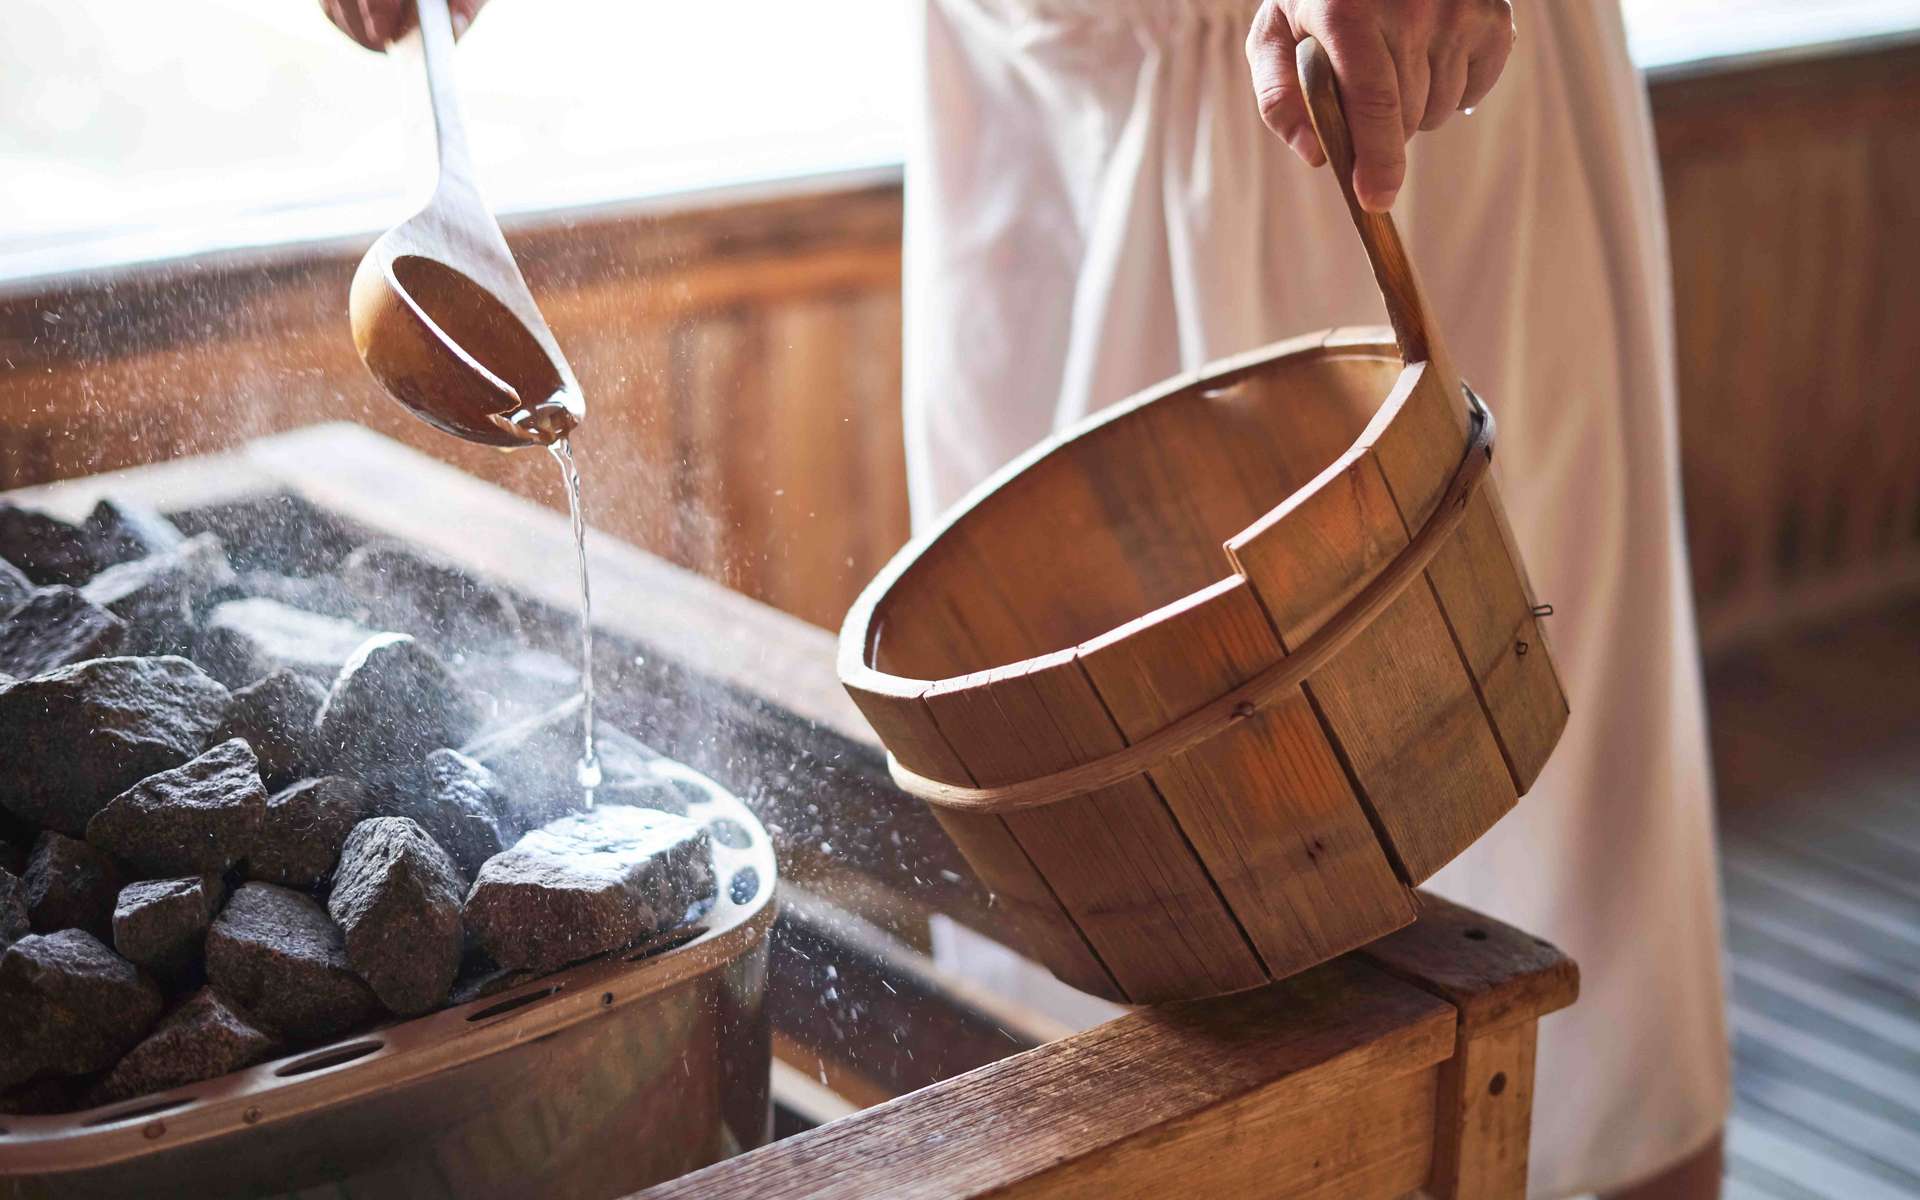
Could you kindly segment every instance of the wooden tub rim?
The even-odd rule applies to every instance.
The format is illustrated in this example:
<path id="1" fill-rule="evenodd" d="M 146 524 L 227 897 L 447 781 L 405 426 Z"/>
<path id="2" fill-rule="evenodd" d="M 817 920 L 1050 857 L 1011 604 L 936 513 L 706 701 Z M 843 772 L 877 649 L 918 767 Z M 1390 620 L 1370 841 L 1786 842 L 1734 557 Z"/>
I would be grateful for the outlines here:
<path id="1" fill-rule="evenodd" d="M 889 751 L 889 771 L 902 790 L 943 808 L 992 814 L 1039 807 L 1119 783 L 1215 736 L 1282 698 L 1349 644 L 1417 578 L 1458 527 L 1470 498 L 1487 479 L 1496 428 L 1490 409 L 1463 383 L 1463 397 L 1471 418 L 1460 462 L 1429 518 L 1401 550 L 1369 574 L 1364 585 L 1305 642 L 1239 686 L 1117 751 L 1064 770 L 990 788 L 930 777 L 905 766 Z M 933 681 L 898 675 L 875 668 L 875 615 L 893 589 L 917 566 L 926 551 L 1013 480 L 1098 429 L 1178 394 L 1231 388 L 1250 374 L 1336 358 L 1401 358 L 1401 350 L 1388 329 L 1333 329 L 1276 343 L 1179 375 L 1095 414 L 1046 439 L 990 476 L 944 514 L 936 526 L 901 549 L 860 595 L 843 624 L 837 660 L 842 683 L 850 689 L 903 700 L 984 685 L 1014 669 L 1038 667 L 1163 621 L 1244 580 L 1228 558 L 1224 577 L 1076 644 Z M 1368 450 L 1399 411 L 1392 402 L 1408 394 L 1429 363 L 1404 364 L 1396 384 L 1349 447 L 1313 477 L 1224 543 L 1229 545 L 1251 531 L 1279 522 L 1345 473 Z"/>

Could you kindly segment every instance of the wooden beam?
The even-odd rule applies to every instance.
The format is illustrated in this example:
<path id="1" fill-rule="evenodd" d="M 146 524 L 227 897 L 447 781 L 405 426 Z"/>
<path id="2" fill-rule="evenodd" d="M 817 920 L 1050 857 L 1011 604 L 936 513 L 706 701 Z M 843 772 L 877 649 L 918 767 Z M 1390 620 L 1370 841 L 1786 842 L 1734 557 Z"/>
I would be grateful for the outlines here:
<path id="1" fill-rule="evenodd" d="M 1440 1071 L 1434 1159 L 1424 1188 L 1436 1200 L 1525 1195 L 1534 1087 L 1534 1060 L 1538 1018 L 1575 1002 L 1579 984 L 1577 966 L 1546 941 L 1428 893 L 1420 893 L 1424 911 L 1416 924 L 1357 951 L 1357 956 L 1389 974 L 1446 1001 L 1457 1011 L 1456 1050 Z"/>
<path id="2" fill-rule="evenodd" d="M 1257 1182 L 1268 1194 L 1399 1195 L 1421 1184 L 1430 1156 L 1435 1068 L 1451 1053 L 1454 1016 L 1447 1004 L 1345 958 L 1271 987 L 1233 997 L 1143 1010 L 641 1193 L 650 1200 L 709 1196 L 800 1197 L 1145 1196 L 1230 1194 Z"/>
<path id="3" fill-rule="evenodd" d="M 936 969 L 930 960 L 851 913 L 797 887 L 782 884 L 779 916 L 771 938 L 767 1002 L 774 1027 L 791 1052 L 784 1055 L 800 1070 L 858 1082 L 845 1090 L 870 1097 L 893 1098 L 1069 1035 L 1070 1029 Z"/>

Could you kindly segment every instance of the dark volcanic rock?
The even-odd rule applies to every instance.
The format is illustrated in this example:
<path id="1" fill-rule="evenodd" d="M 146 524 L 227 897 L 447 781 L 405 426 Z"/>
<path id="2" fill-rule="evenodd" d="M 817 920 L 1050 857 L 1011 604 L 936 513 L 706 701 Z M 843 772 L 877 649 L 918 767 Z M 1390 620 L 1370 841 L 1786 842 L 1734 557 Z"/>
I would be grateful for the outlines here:
<path id="1" fill-rule="evenodd" d="M 141 653 L 183 653 L 192 649 L 196 606 L 216 589 L 233 581 L 234 575 L 219 540 L 210 534 L 204 534 L 147 557 L 107 567 L 81 588 L 86 598 L 130 623 L 130 648 Z"/>
<path id="2" fill-rule="evenodd" d="M 568 660 L 550 652 L 523 647 L 492 654 L 470 655 L 459 666 L 460 677 L 482 706 L 487 729 L 497 728 L 555 708 L 580 693 L 579 671 Z"/>
<path id="3" fill-rule="evenodd" d="M 366 613 L 359 600 L 332 576 L 307 577 L 256 570 L 239 573 L 235 581 L 214 593 L 217 602 L 250 597 L 269 599 L 294 608 L 317 614 L 348 619 L 364 626 Z"/>
<path id="4" fill-rule="evenodd" d="M 6 613 L 27 599 L 35 588 L 32 581 L 6 558 L 0 558 L 0 614 Z"/>
<path id="5" fill-rule="evenodd" d="M 219 603 L 210 612 L 198 639 L 195 657 L 215 676 L 235 687 L 251 683 L 281 668 L 289 668 L 329 685 L 356 650 L 371 636 L 373 632 L 351 621 L 303 610 L 271 599 L 250 598 Z"/>
<path id="6" fill-rule="evenodd" d="M 331 877 L 342 846 L 351 830 L 368 815 L 368 796 L 362 784 L 346 777 L 328 776 L 299 781 L 271 796 L 247 863 L 247 875 L 253 879 L 299 888 L 315 887 Z"/>
<path id="7" fill-rule="evenodd" d="M 9 870 L 0 869 L 0 951 L 31 932 L 29 909 L 26 887 L 22 879 Z"/>
<path id="8" fill-rule="evenodd" d="M 112 945 L 120 955 L 164 981 L 175 984 L 191 976 L 200 959 L 206 932 L 224 897 L 224 885 L 218 875 L 208 874 L 131 883 L 120 891 L 112 917 Z"/>
<path id="9" fill-rule="evenodd" d="M 79 836 L 97 809 L 140 780 L 183 763 L 198 753 L 222 716 L 229 699 L 227 690 L 185 659 L 116 657 L 80 663 L 34 678 L 0 686 L 0 763 L 0 803 L 24 820 Z"/>
<path id="10" fill-rule="evenodd" d="M 463 951 L 462 904 L 466 883 L 449 855 L 415 822 L 402 818 L 379 817 L 364 821 L 351 832 L 343 849 L 328 903 L 328 912 L 343 931 L 349 963 L 387 1008 L 404 1016 L 423 1012 L 443 1004 L 457 975 Z"/>
<path id="11" fill-rule="evenodd" d="M 88 601 L 80 591 L 64 585 L 40 589 L 0 618 L 0 671 L 21 678 L 38 675 L 70 664 L 114 654 L 121 648 L 128 629 L 121 619 Z"/>
<path id="12" fill-rule="evenodd" d="M 267 797 L 253 752 L 244 741 L 231 738 L 181 766 L 152 776 L 114 798 L 93 817 L 86 828 L 88 841 L 151 873 L 165 875 L 225 871 L 249 852 L 260 827 Z"/>
<path id="13" fill-rule="evenodd" d="M 449 1005 L 460 1005 L 497 994 L 537 977 L 535 972 L 524 969 L 508 969 L 499 967 L 480 954 L 466 960 L 448 998 Z"/>
<path id="14" fill-rule="evenodd" d="M 715 885 L 708 836 L 699 824 L 674 814 L 621 806 L 603 806 L 534 831 L 484 865 L 469 893 L 465 923 L 476 941 L 501 967 L 545 971 L 629 944 L 678 925 L 698 902 L 713 895 Z"/>
<path id="15" fill-rule="evenodd" d="M 581 751 L 580 701 L 577 697 L 565 704 L 466 743 L 461 752 L 492 771 L 511 802 L 501 821 L 503 837 L 512 837 L 584 808 L 584 793 L 576 773 Z M 596 747 L 603 780 L 595 792 L 595 804 L 657 808 L 672 812 L 684 812 L 684 798 L 652 770 L 657 754 L 639 741 L 601 721 L 596 728 Z"/>
<path id="16" fill-rule="evenodd" d="M 0 556 L 14 565 L 34 583 L 42 586 L 82 584 L 98 567 L 90 540 L 80 527 L 43 513 L 0 500 Z"/>
<path id="17" fill-rule="evenodd" d="M 19 1115 L 51 1115 L 71 1112 L 88 1106 L 85 1097 L 98 1078 L 94 1075 L 76 1076 L 48 1076 L 0 1091 L 0 1113 Z"/>
<path id="18" fill-rule="evenodd" d="M 152 981 L 90 934 L 77 929 L 21 938 L 0 957 L 0 1086 L 9 1086 L 43 1074 L 74 1075 L 106 1069 L 143 1038 L 161 1014 L 162 995 Z"/>
<path id="19" fill-rule="evenodd" d="M 444 748 L 426 756 L 424 778 L 399 782 L 385 790 L 375 805 L 376 815 L 408 818 L 416 822 L 450 855 L 466 879 L 471 879 L 485 861 L 503 848 L 497 814 L 506 807 L 506 799 L 493 772 L 456 751 Z"/>
<path id="20" fill-rule="evenodd" d="M 318 903 L 297 891 L 254 881 L 238 888 L 208 932 L 205 951 L 207 975 L 214 989 L 291 1039 L 310 1042 L 344 1032 L 372 1015 L 378 1006 L 372 991 L 349 967 L 341 932 Z"/>
<path id="21" fill-rule="evenodd" d="M 373 622 L 383 629 L 405 631 L 453 651 L 520 641 L 521 622 L 512 598 L 457 565 L 400 542 L 384 539 L 357 548 L 345 559 L 338 572 L 341 583 L 365 605 Z"/>
<path id="22" fill-rule="evenodd" d="M 82 841 L 48 830 L 36 840 L 23 877 L 33 930 L 44 934 L 72 928 L 84 929 L 103 941 L 111 939 L 113 908 L 124 878 L 118 866 L 106 853 Z"/>
<path id="23" fill-rule="evenodd" d="M 102 568 L 159 554 L 173 549 L 186 541 L 186 535 L 158 511 L 137 502 L 109 498 L 100 500 L 81 526 L 90 541 L 96 561 Z"/>
<path id="24" fill-rule="evenodd" d="M 311 678 L 284 667 L 234 692 L 223 721 L 211 738 L 215 743 L 237 737 L 247 742 L 258 758 L 260 773 L 269 786 L 279 786 L 306 773 L 314 758 L 313 742 L 315 721 L 327 695 L 326 688 Z"/>
<path id="25" fill-rule="evenodd" d="M 409 635 L 380 633 L 359 648 L 334 681 L 318 719 L 316 739 L 329 768 L 366 776 L 400 765 L 419 764 L 434 749 L 458 746 L 472 736 L 478 719 L 470 699 L 439 658 Z"/>
<path id="26" fill-rule="evenodd" d="M 281 492 L 207 505 L 172 514 L 173 523 L 188 534 L 215 532 L 227 547 L 234 566 L 240 571 L 262 570 L 297 576 L 321 575 L 333 569 L 353 547 L 370 539 L 368 532 L 291 492 Z"/>
<path id="27" fill-rule="evenodd" d="M 235 1006 L 209 988 L 200 989 L 163 1018 L 146 1038 L 127 1053 L 92 1093 L 95 1103 L 107 1103 L 206 1080 L 262 1062 L 277 1050 L 277 1041 Z"/>

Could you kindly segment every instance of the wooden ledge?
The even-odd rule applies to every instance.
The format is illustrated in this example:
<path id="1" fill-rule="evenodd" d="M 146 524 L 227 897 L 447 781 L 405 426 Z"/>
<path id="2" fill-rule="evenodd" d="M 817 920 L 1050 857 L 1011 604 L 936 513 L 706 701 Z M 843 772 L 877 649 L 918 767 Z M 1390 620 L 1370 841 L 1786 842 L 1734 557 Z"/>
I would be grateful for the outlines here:
<path id="1" fill-rule="evenodd" d="M 1358 956 L 1387 973 L 1444 999 L 1458 1010 L 1460 1040 L 1486 1035 L 1521 1022 L 1530 1022 L 1572 1004 L 1579 994 L 1578 965 L 1553 945 L 1526 932 L 1423 891 L 1418 893 L 1423 910 L 1414 924 L 1378 940 L 1356 952 Z"/>
<path id="2" fill-rule="evenodd" d="M 648 1200 L 684 1197 L 1127 1196 L 1234 1194 L 1262 1186 L 1298 1195 L 1326 1185 L 1333 1194 L 1400 1195 L 1423 1182 L 1432 1152 L 1435 1071 L 1454 1051 L 1455 1014 L 1445 1003 L 1348 957 L 1278 984 L 1230 997 L 1142 1009 L 1086 1032 L 1006 1059 L 641 1193 Z M 1370 1183 L 1364 1194 L 1344 1189 L 1357 1177 Z"/>

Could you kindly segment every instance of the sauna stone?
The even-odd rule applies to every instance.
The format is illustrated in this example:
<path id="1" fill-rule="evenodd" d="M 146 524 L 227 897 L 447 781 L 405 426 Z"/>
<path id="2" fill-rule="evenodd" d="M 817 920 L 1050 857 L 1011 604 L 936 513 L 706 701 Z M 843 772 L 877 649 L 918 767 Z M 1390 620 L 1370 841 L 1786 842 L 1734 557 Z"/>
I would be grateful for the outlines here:
<path id="1" fill-rule="evenodd" d="M 0 868 L 0 951 L 31 932 L 29 909 L 25 882 L 11 870 Z"/>
<path id="2" fill-rule="evenodd" d="M 450 855 L 465 879 L 472 879 L 485 861 L 503 849 L 498 816 L 509 804 L 496 776 L 484 766 L 452 749 L 441 749 L 427 756 L 421 780 L 396 782 L 377 805 L 379 815 L 402 817 L 415 821 Z"/>
<path id="3" fill-rule="evenodd" d="M 516 606 L 507 595 L 454 564 L 394 540 L 380 540 L 355 548 L 337 572 L 342 585 L 365 605 L 373 622 L 382 628 L 408 632 L 446 648 L 469 649 L 519 642 L 522 626 Z"/>
<path id="4" fill-rule="evenodd" d="M 281 668 L 288 668 L 329 685 L 354 653 L 374 632 L 352 621 L 308 611 L 271 599 L 253 597 L 220 603 L 212 608 L 199 635 L 194 658 L 220 679 L 235 687 L 252 683 Z"/>
<path id="5" fill-rule="evenodd" d="M 267 599 L 311 613 L 346 619 L 364 625 L 366 613 L 360 601 L 332 576 L 299 576 L 259 570 L 240 572 L 234 582 L 215 592 L 218 602 L 252 597 Z"/>
<path id="6" fill-rule="evenodd" d="M 32 927 L 37 932 L 50 933 L 65 929 L 83 929 L 104 941 L 111 939 L 114 905 L 123 881 L 122 871 L 110 856 L 88 843 L 48 830 L 35 841 L 23 878 Z"/>
<path id="7" fill-rule="evenodd" d="M 204 948 L 208 981 L 220 994 L 295 1041 L 314 1041 L 342 1033 L 374 1014 L 378 1005 L 372 992 L 349 965 L 341 932 L 318 902 L 295 890 L 251 881 L 238 887 L 209 930 Z"/>
<path id="8" fill-rule="evenodd" d="M 495 995 L 537 978 L 537 973 L 531 970 L 501 968 L 480 956 L 465 964 L 449 995 L 449 1004 L 458 1005 Z"/>
<path id="9" fill-rule="evenodd" d="M 584 808 L 584 795 L 574 775 L 581 754 L 580 707 L 578 698 L 485 735 L 464 746 L 460 752 L 494 772 L 511 803 L 502 816 L 502 835 L 513 837 Z M 624 805 L 682 812 L 686 806 L 683 797 L 653 771 L 654 752 L 636 739 L 602 722 L 597 728 L 596 749 L 602 771 L 602 783 L 595 793 L 596 805 Z"/>
<path id="10" fill-rule="evenodd" d="M 314 725 L 328 692 L 320 683 L 291 669 L 281 668 L 234 692 L 223 721 L 211 737 L 215 743 L 234 738 L 243 739 L 255 753 L 263 780 L 271 787 L 289 783 L 307 773 L 315 760 Z"/>
<path id="11" fill-rule="evenodd" d="M 0 556 L 0 613 L 6 613 L 27 599 L 35 589 L 32 582 L 17 566 Z"/>
<path id="12" fill-rule="evenodd" d="M 275 1038 L 211 988 L 202 988 L 165 1016 L 145 1039 L 129 1051 L 100 1083 L 91 1098 L 96 1103 L 107 1103 L 206 1080 L 262 1062 L 278 1049 Z"/>
<path id="13" fill-rule="evenodd" d="M 108 497 L 98 502 L 81 527 L 91 544 L 95 560 L 101 568 L 165 553 L 188 540 L 181 530 L 157 510 L 137 502 Z"/>
<path id="14" fill-rule="evenodd" d="M 123 957 L 165 982 L 176 984 L 190 976 L 200 960 L 206 932 L 224 897 L 224 885 L 218 875 L 207 874 L 131 883 L 120 891 L 112 917 L 113 948 Z"/>
<path id="15" fill-rule="evenodd" d="M 193 649 L 195 610 L 201 600 L 235 577 L 220 541 L 206 533 L 146 557 L 105 568 L 81 588 L 86 598 L 130 624 L 130 648 L 139 653 L 182 653 Z"/>
<path id="16" fill-rule="evenodd" d="M 84 930 L 70 929 L 20 938 L 0 956 L 0 1086 L 10 1086 L 42 1074 L 76 1075 L 107 1069 L 143 1038 L 162 1013 L 163 1000 L 160 991 L 146 975 Z"/>
<path id="17" fill-rule="evenodd" d="M 351 830 L 368 815 L 368 795 L 361 782 L 340 776 L 323 776 L 294 783 L 268 797 L 258 833 L 247 858 L 247 874 L 251 879 L 298 888 L 317 887 L 332 875 L 342 847 Z"/>
<path id="18" fill-rule="evenodd" d="M 69 664 L 116 654 L 125 639 L 128 627 L 120 618 L 89 601 L 80 591 L 65 585 L 38 589 L 0 618 L 0 670 L 17 678 L 35 676 Z"/>
<path id="19" fill-rule="evenodd" d="M 328 904 L 328 912 L 343 932 L 348 962 L 387 1009 L 402 1015 L 420 1014 L 443 1004 L 458 973 L 463 950 L 462 904 L 466 882 L 451 858 L 418 823 L 404 818 L 376 817 L 356 825 L 343 847 Z"/>
<path id="20" fill-rule="evenodd" d="M 226 871 L 251 850 L 263 817 L 267 796 L 259 775 L 256 757 L 246 742 L 231 738 L 180 767 L 153 775 L 118 796 L 96 814 L 87 826 L 87 841 L 157 876 Z"/>
<path id="21" fill-rule="evenodd" d="M 113 657 L 80 663 L 0 687 L 0 761 L 9 765 L 0 775 L 0 804 L 27 822 L 78 836 L 101 806 L 144 778 L 184 763 L 198 753 L 222 717 L 230 696 L 227 689 L 183 657 Z"/>
<path id="22" fill-rule="evenodd" d="M 316 738 L 322 757 L 331 769 L 368 777 L 398 767 L 417 766 L 436 748 L 459 746 L 472 736 L 478 720 L 474 705 L 441 659 L 410 635 L 387 633 L 368 639 L 342 668 L 317 719 Z"/>
<path id="23" fill-rule="evenodd" d="M 222 538 L 237 571 L 260 570 L 295 576 L 317 576 L 332 570 L 355 546 L 369 540 L 368 532 L 296 494 L 281 492 L 206 505 L 174 515 L 174 523 L 189 535 L 211 531 Z"/>
<path id="24" fill-rule="evenodd" d="M 696 904 L 712 895 L 715 886 L 707 834 L 699 824 L 675 814 L 623 806 L 601 806 L 535 830 L 483 866 L 466 900 L 466 923 L 476 941 L 500 967 L 541 972 L 630 944 L 679 924 Z"/>
<path id="25" fill-rule="evenodd" d="M 43 513 L 0 501 L 0 558 L 7 559 L 37 586 L 78 585 L 90 577 L 97 567 L 91 541 L 80 527 Z"/>

